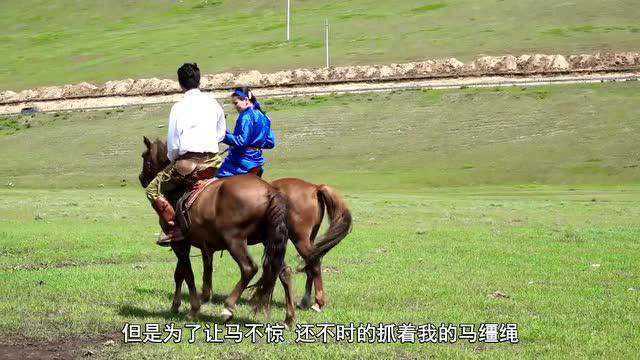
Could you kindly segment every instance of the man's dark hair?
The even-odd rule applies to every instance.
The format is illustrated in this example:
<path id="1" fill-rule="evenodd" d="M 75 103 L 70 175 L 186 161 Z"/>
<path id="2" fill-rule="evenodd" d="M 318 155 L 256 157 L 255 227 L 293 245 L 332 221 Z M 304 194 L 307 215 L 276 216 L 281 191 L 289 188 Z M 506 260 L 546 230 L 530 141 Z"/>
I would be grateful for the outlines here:
<path id="1" fill-rule="evenodd" d="M 177 73 L 179 82 L 182 87 L 186 90 L 194 89 L 199 87 L 200 83 L 200 71 L 196 63 L 185 63 L 179 68 Z"/>

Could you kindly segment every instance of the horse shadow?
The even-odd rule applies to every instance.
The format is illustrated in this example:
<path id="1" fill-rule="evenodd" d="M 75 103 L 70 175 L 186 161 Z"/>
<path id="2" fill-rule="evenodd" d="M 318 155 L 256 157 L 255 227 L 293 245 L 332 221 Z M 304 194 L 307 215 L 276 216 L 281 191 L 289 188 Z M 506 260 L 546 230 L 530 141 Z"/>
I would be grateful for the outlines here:
<path id="1" fill-rule="evenodd" d="M 160 297 L 164 297 L 169 300 L 170 303 L 173 299 L 173 292 L 156 289 L 140 288 L 135 288 L 134 291 L 139 294 L 144 295 L 152 295 Z M 223 304 L 227 296 L 220 294 L 212 294 L 210 300 L 206 303 L 215 304 Z M 271 307 L 274 308 L 280 308 L 285 309 L 286 305 L 282 301 L 276 300 L 272 300 Z M 239 298 L 236 305 L 246 305 L 250 306 L 252 305 L 249 300 L 243 298 Z M 189 301 L 189 296 L 188 292 L 182 292 L 182 301 L 188 303 Z M 198 292 L 198 293 L 200 297 L 200 292 Z"/>
<path id="2" fill-rule="evenodd" d="M 159 317 L 164 319 L 177 321 L 185 319 L 189 308 L 189 293 L 182 292 L 182 296 L 184 312 L 176 313 L 169 310 L 153 311 L 130 305 L 121 305 L 118 312 L 120 316 L 129 317 L 147 318 L 154 317 Z M 142 288 L 134 288 L 135 292 L 142 295 L 150 295 L 167 298 L 167 306 L 169 306 L 173 299 L 173 292 L 156 289 Z M 208 315 L 203 313 L 202 308 L 197 320 L 201 321 L 221 323 L 224 322 L 221 316 L 213 315 Z M 227 296 L 220 294 L 212 294 L 209 304 L 223 304 Z M 256 320 L 234 316 L 231 322 L 241 324 L 251 323 Z M 273 312 L 273 308 L 285 309 L 286 305 L 281 301 L 272 301 L 271 307 Z M 251 301 L 240 298 L 236 304 L 243 305 L 252 306 Z"/>
<path id="3" fill-rule="evenodd" d="M 224 304 L 224 302 L 226 298 L 227 297 L 221 294 L 212 294 L 209 303 L 214 304 Z M 272 308 L 276 308 L 285 309 L 286 305 L 281 301 L 277 301 L 272 300 L 271 307 Z M 237 303 L 239 305 L 245 305 L 250 306 L 252 305 L 249 300 L 244 299 L 240 298 Z M 184 298 L 188 298 L 188 295 L 185 295 Z"/>
<path id="4" fill-rule="evenodd" d="M 149 310 L 126 304 L 128 305 L 121 305 L 118 310 L 118 315 L 129 318 L 131 317 L 140 318 L 161 318 L 167 321 L 182 321 L 187 318 L 188 310 L 182 311 L 178 313 L 175 313 L 169 310 Z M 194 322 L 219 323 L 217 324 L 225 323 L 225 321 L 221 316 L 208 314 L 203 312 L 200 312 Z M 257 320 L 244 317 L 234 315 L 234 316 L 228 323 L 243 325 L 257 322 L 255 321 Z"/>

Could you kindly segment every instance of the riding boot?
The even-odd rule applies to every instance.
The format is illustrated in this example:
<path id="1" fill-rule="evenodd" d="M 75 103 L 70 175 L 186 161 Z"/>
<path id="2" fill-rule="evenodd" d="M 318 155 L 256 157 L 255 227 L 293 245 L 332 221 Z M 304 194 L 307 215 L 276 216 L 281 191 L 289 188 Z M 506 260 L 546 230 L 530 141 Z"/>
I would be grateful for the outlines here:
<path id="1" fill-rule="evenodd" d="M 175 227 L 175 211 L 173 207 L 166 198 L 160 196 L 155 199 L 152 203 L 153 207 L 161 219 L 170 227 Z"/>
<path id="2" fill-rule="evenodd" d="M 154 208 L 166 226 L 163 226 L 163 231 L 156 243 L 161 246 L 170 246 L 172 242 L 183 241 L 184 237 L 180 228 L 175 225 L 175 211 L 172 205 L 163 197 L 158 197 L 152 203 Z"/>

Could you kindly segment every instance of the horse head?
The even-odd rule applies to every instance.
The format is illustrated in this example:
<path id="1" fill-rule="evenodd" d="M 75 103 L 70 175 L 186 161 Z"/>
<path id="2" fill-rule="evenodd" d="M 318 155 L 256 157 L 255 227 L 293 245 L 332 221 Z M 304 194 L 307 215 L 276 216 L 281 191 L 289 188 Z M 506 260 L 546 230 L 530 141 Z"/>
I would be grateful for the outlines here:
<path id="1" fill-rule="evenodd" d="M 157 139 L 152 142 L 144 135 L 143 140 L 146 148 L 142 155 L 143 162 L 141 171 L 139 178 L 141 185 L 146 188 L 159 172 L 167 166 L 170 162 L 167 156 L 167 145 L 161 140 Z"/>

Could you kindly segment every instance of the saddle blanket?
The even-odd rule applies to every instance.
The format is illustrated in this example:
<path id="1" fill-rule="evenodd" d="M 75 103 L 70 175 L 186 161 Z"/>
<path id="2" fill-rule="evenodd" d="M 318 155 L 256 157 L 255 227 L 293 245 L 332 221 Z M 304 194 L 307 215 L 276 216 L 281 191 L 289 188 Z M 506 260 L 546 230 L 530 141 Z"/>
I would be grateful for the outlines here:
<path id="1" fill-rule="evenodd" d="M 209 179 L 203 180 L 199 180 L 192 188 L 188 193 L 188 196 L 185 201 L 184 206 L 185 210 L 189 210 L 190 208 L 198 197 L 207 186 L 219 179 L 214 177 Z"/>
<path id="2" fill-rule="evenodd" d="M 189 210 L 195 201 L 207 186 L 219 179 L 214 177 L 209 179 L 201 180 L 195 183 L 192 188 L 183 194 L 177 202 L 176 205 L 176 215 L 177 221 L 181 228 L 184 234 L 188 233 L 191 224 L 188 213 Z"/>

